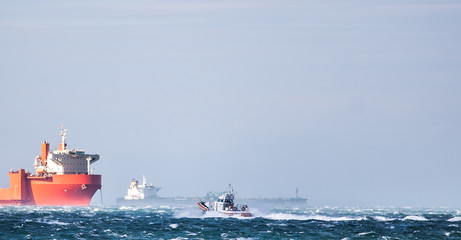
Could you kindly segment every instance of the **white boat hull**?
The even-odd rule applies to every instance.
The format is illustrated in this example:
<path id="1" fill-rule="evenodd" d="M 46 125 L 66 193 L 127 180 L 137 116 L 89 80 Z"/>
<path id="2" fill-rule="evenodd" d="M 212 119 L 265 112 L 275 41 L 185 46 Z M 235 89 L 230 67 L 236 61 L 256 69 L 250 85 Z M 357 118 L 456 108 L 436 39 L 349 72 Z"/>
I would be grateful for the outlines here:
<path id="1" fill-rule="evenodd" d="M 200 209 L 205 213 L 206 212 L 216 212 L 225 215 L 229 216 L 233 216 L 252 217 L 253 215 L 253 214 L 247 211 L 247 208 L 237 209 L 236 208 L 228 210 L 214 210 L 207 205 L 207 203 L 203 202 L 198 202 L 197 204 Z"/>

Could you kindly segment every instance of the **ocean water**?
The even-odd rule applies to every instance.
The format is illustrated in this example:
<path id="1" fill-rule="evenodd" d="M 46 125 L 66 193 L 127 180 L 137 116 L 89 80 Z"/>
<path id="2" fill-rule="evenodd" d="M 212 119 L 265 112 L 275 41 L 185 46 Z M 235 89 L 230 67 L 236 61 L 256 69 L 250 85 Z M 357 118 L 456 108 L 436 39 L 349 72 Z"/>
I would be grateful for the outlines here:
<path id="1" fill-rule="evenodd" d="M 251 218 L 222 216 L 218 214 L 202 214 L 197 207 L 181 208 L 165 206 L 161 207 L 109 207 L 103 206 L 73 207 L 0 206 L 0 221 L 1 239 L 461 239 L 461 211 L 455 209 L 433 208 L 334 208 L 330 207 L 316 208 L 292 208 L 264 210 L 252 209 L 256 216 Z"/>

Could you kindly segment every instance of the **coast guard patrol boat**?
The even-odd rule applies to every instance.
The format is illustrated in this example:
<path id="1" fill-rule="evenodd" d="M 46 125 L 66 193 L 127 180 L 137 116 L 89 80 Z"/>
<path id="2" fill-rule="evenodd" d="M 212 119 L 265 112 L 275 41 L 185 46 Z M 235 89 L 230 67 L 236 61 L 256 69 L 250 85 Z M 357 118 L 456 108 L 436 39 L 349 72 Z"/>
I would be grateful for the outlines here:
<path id="1" fill-rule="evenodd" d="M 224 214 L 230 216 L 236 216 L 251 217 L 254 215 L 248 211 L 248 205 L 236 204 L 234 202 L 234 193 L 233 188 L 231 191 L 231 187 L 229 184 L 229 190 L 221 195 L 213 202 L 207 202 L 201 201 L 197 203 L 198 207 L 205 213 L 209 211 L 212 212 L 216 212 Z"/>

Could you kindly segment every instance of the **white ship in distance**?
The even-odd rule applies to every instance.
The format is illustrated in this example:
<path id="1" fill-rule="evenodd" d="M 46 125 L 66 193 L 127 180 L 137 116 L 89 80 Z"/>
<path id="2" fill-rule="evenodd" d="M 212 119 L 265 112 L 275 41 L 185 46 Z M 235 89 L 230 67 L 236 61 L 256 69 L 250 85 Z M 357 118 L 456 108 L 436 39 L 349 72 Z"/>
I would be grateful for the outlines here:
<path id="1" fill-rule="evenodd" d="M 151 184 L 147 184 L 147 180 L 145 176 L 143 174 L 143 181 L 141 185 L 138 180 L 134 179 L 131 181 L 128 189 L 127 194 L 124 198 L 126 200 L 136 200 L 153 199 L 157 198 L 157 193 L 161 188 L 155 186 Z"/>

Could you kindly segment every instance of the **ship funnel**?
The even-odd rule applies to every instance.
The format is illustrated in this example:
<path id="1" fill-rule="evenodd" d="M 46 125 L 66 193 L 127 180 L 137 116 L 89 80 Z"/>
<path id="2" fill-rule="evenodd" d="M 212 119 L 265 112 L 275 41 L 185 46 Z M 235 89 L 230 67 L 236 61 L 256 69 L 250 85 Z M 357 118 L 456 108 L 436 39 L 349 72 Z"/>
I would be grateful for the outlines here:
<path id="1" fill-rule="evenodd" d="M 49 152 L 49 143 L 47 143 L 46 141 L 42 143 L 41 152 L 41 163 L 42 165 L 46 165 L 47 161 L 47 157 Z"/>

